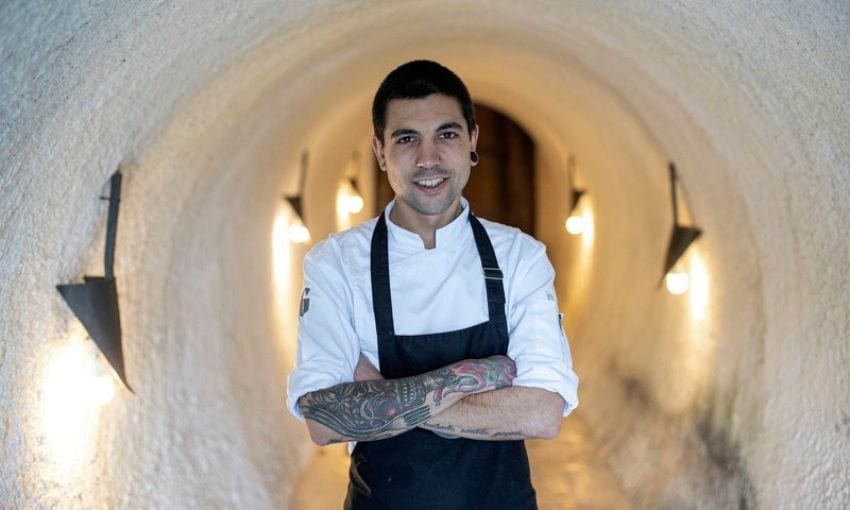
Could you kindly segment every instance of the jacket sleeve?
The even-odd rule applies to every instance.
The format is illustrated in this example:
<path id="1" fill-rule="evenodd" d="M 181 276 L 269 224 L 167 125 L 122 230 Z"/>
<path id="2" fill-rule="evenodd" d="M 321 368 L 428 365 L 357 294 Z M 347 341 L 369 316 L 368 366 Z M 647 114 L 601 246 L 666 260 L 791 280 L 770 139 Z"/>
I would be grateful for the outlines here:
<path id="1" fill-rule="evenodd" d="M 516 363 L 517 375 L 513 382 L 514 386 L 537 387 L 560 394 L 565 401 L 564 416 L 568 415 L 578 404 L 578 378 L 573 369 L 569 345 L 562 326 L 562 316 L 559 310 L 554 287 L 555 272 L 545 252 L 545 245 L 522 233 L 512 249 L 519 251 L 509 258 L 516 261 L 505 280 L 506 286 L 508 330 L 510 339 L 508 354 Z"/>
<path id="2" fill-rule="evenodd" d="M 287 406 L 296 418 L 304 420 L 298 405 L 298 399 L 306 393 L 327 388 L 340 383 L 352 381 L 360 350 L 359 342 L 354 330 L 352 291 L 343 267 L 341 250 L 332 237 L 313 248 L 304 258 L 304 286 L 301 299 L 297 341 L 297 354 L 295 368 L 288 378 L 287 393 Z"/>

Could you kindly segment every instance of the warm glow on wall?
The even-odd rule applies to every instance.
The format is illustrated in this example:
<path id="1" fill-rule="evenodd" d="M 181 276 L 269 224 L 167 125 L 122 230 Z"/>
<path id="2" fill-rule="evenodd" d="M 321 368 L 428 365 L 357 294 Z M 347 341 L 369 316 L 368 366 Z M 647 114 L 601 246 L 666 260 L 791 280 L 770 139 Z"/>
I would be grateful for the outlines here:
<path id="1" fill-rule="evenodd" d="M 295 329 L 294 325 L 297 321 L 298 295 L 300 288 L 298 277 L 300 270 L 300 261 L 294 257 L 298 249 L 292 245 L 289 235 L 291 216 L 289 209 L 285 207 L 280 207 L 275 217 L 271 233 L 271 248 L 273 284 L 273 302 L 270 306 L 274 320 L 276 346 L 282 354 L 284 363 L 292 364 L 296 355 L 296 342 L 294 337 Z"/>
<path id="2" fill-rule="evenodd" d="M 571 242 L 571 260 L 574 265 L 571 271 L 570 283 L 565 303 L 575 312 L 585 301 L 586 293 L 593 278 L 593 259 L 595 235 L 595 221 L 592 197 L 586 195 L 574 212 L 581 220 L 583 229 L 581 235 L 575 238 L 575 242 Z"/>
<path id="3" fill-rule="evenodd" d="M 273 272 L 276 290 L 280 290 L 284 292 L 288 289 L 290 282 L 289 274 L 290 258 L 290 223 L 286 214 L 281 209 L 275 218 L 273 226 L 272 239 Z"/>
<path id="4" fill-rule="evenodd" d="M 709 299 L 709 283 L 708 270 L 699 250 L 694 249 L 689 255 L 690 289 L 690 293 L 689 298 L 692 318 L 697 321 L 702 321 L 706 317 Z"/>
<path id="5" fill-rule="evenodd" d="M 113 400 L 116 393 L 117 377 L 91 340 L 87 339 L 81 329 L 49 354 L 43 373 L 41 384 L 41 428 L 50 457 L 50 470 L 53 476 L 65 479 L 72 477 L 90 461 L 98 431 L 101 408 Z"/>
<path id="6" fill-rule="evenodd" d="M 583 251 L 589 253 L 593 245 L 595 234 L 595 228 L 594 213 L 589 200 L 584 203 L 583 217 L 585 218 L 584 225 L 584 229 L 582 235 L 582 245 Z"/>

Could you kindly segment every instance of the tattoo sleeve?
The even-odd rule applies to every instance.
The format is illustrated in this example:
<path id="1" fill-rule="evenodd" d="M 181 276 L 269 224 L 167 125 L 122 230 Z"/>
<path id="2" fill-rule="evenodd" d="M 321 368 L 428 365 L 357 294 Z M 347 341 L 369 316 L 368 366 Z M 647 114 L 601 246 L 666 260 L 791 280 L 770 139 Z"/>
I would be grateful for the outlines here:
<path id="1" fill-rule="evenodd" d="M 356 381 L 309 393 L 299 398 L 299 405 L 305 417 L 330 429 L 338 435 L 332 438 L 331 442 L 353 440 L 362 441 L 382 439 L 396 435 L 416 427 L 456 402 L 466 395 L 509 386 L 515 374 L 513 362 L 503 356 L 495 356 L 491 358 L 461 361 L 431 372 L 411 377 L 389 380 Z"/>

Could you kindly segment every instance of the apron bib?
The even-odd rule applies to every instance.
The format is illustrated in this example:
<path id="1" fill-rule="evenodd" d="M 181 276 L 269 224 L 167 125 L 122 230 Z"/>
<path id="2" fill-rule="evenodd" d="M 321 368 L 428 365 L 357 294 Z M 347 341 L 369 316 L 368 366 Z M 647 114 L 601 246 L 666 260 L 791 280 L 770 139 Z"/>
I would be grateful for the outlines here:
<path id="1" fill-rule="evenodd" d="M 523 441 L 484 441 L 461 438 L 447 439 L 423 429 L 415 429 L 382 441 L 358 442 L 351 455 L 350 478 L 345 506 L 346 510 L 469 510 L 478 508 L 492 510 L 533 510 L 537 508 L 534 488 L 531 484 L 527 455 Z M 489 320 L 461 330 L 425 335 L 395 335 L 394 330 L 390 290 L 386 220 L 382 213 L 373 232 L 371 251 L 371 272 L 373 303 L 377 331 L 380 366 L 383 377 L 392 379 L 418 375 L 464 359 L 474 359 L 506 354 L 509 340 L 504 309 L 505 299 L 502 277 L 491 242 L 480 222 L 470 213 L 469 218 L 483 269 L 487 293 Z"/>

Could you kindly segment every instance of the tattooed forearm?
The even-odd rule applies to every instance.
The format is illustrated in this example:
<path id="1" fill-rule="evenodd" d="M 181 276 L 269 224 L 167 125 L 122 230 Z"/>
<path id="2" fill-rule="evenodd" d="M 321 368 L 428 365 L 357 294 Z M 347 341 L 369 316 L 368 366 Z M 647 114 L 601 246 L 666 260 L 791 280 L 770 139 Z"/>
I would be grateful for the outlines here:
<path id="1" fill-rule="evenodd" d="M 301 410 L 307 418 L 322 424 L 347 438 L 360 440 L 374 436 L 388 430 L 394 426 L 405 425 L 409 427 L 429 418 L 430 412 L 425 404 L 427 393 L 432 390 L 419 378 L 407 378 L 391 381 L 367 381 L 341 384 L 325 390 L 306 394 L 301 401 Z"/>
<path id="2" fill-rule="evenodd" d="M 421 425 L 429 430 L 444 432 L 454 432 L 455 428 L 451 425 L 443 425 L 435 423 L 427 422 Z"/>
<path id="3" fill-rule="evenodd" d="M 322 425 L 336 433 L 327 441 L 364 440 L 383 439 L 416 427 L 441 411 L 440 405 L 448 402 L 448 407 L 466 395 L 510 385 L 515 373 L 513 363 L 508 358 L 498 356 L 480 360 L 465 360 L 419 376 L 390 380 L 372 380 L 343 383 L 327 389 L 308 393 L 298 401 L 301 409 L 307 419 Z"/>

